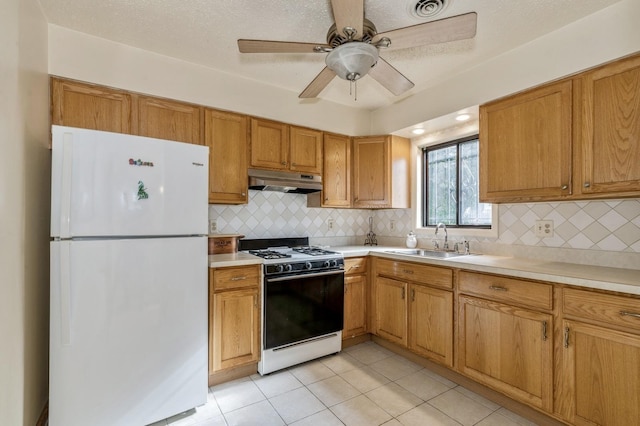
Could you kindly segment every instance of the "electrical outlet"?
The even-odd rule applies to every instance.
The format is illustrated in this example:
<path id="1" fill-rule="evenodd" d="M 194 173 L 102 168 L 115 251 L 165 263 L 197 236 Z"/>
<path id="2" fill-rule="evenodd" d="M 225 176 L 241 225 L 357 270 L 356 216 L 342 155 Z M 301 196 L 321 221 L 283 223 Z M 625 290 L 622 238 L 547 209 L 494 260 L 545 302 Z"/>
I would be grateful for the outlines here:
<path id="1" fill-rule="evenodd" d="M 217 219 L 209 219 L 209 233 L 212 234 L 217 233 L 218 229 L 217 224 Z"/>
<path id="2" fill-rule="evenodd" d="M 390 229 L 391 231 L 395 230 L 396 226 L 396 222 L 395 220 L 391 220 L 390 223 Z"/>
<path id="3" fill-rule="evenodd" d="M 536 237 L 543 238 L 554 237 L 554 228 L 552 220 L 536 220 L 535 225 L 535 233 Z"/>
<path id="4" fill-rule="evenodd" d="M 330 218 L 327 220 L 327 224 L 328 230 L 332 230 L 334 227 L 334 219 Z"/>

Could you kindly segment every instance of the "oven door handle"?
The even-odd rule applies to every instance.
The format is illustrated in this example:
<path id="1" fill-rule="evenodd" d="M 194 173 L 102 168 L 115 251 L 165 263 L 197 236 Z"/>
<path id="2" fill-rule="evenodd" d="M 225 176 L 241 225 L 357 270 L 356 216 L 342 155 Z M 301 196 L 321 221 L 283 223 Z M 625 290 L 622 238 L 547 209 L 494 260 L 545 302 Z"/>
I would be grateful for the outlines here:
<path id="1" fill-rule="evenodd" d="M 295 280 L 306 278 L 318 277 L 323 276 L 339 275 L 344 274 L 344 270 L 335 270 L 337 271 L 332 271 L 313 273 L 304 274 L 290 275 L 282 277 L 277 277 L 273 278 L 267 277 L 266 279 L 267 283 L 272 282 L 277 282 Z"/>

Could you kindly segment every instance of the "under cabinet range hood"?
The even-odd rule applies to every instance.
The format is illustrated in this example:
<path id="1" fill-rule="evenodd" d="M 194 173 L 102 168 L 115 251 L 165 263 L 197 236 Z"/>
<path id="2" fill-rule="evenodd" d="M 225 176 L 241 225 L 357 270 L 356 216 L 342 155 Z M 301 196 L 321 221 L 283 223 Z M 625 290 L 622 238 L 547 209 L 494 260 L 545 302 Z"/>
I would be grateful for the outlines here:
<path id="1" fill-rule="evenodd" d="M 253 169 L 248 169 L 249 183 L 249 189 L 265 191 L 276 191 L 280 192 L 305 194 L 322 191 L 322 181 L 321 176 L 317 175 L 296 173 L 296 172 L 277 171 Z"/>

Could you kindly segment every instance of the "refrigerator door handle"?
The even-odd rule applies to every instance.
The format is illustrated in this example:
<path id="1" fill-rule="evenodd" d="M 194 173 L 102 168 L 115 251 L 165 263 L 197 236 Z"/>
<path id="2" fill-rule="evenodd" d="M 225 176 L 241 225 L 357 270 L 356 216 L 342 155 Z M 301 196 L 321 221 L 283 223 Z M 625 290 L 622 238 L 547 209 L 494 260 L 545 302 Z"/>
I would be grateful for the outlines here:
<path id="1" fill-rule="evenodd" d="M 71 267 L 70 262 L 70 242 L 62 242 L 60 249 L 60 326 L 61 324 L 60 334 L 61 344 L 65 346 L 71 346 L 71 280 L 70 271 Z"/>
<path id="2" fill-rule="evenodd" d="M 63 140 L 62 165 L 61 193 L 60 206 L 60 238 L 66 238 L 70 237 L 70 220 L 71 198 L 72 179 L 73 147 L 73 133 L 64 133 Z"/>

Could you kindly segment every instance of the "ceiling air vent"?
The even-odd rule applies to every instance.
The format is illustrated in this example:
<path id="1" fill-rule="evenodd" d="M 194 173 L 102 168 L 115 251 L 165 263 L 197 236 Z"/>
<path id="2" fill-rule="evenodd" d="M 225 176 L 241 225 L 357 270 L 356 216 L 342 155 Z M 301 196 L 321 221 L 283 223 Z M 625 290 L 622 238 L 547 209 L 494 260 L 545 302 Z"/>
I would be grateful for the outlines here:
<path id="1" fill-rule="evenodd" d="M 453 0 L 418 0 L 415 5 L 411 7 L 411 14 L 418 18 L 431 18 L 441 13 L 449 4 Z"/>

